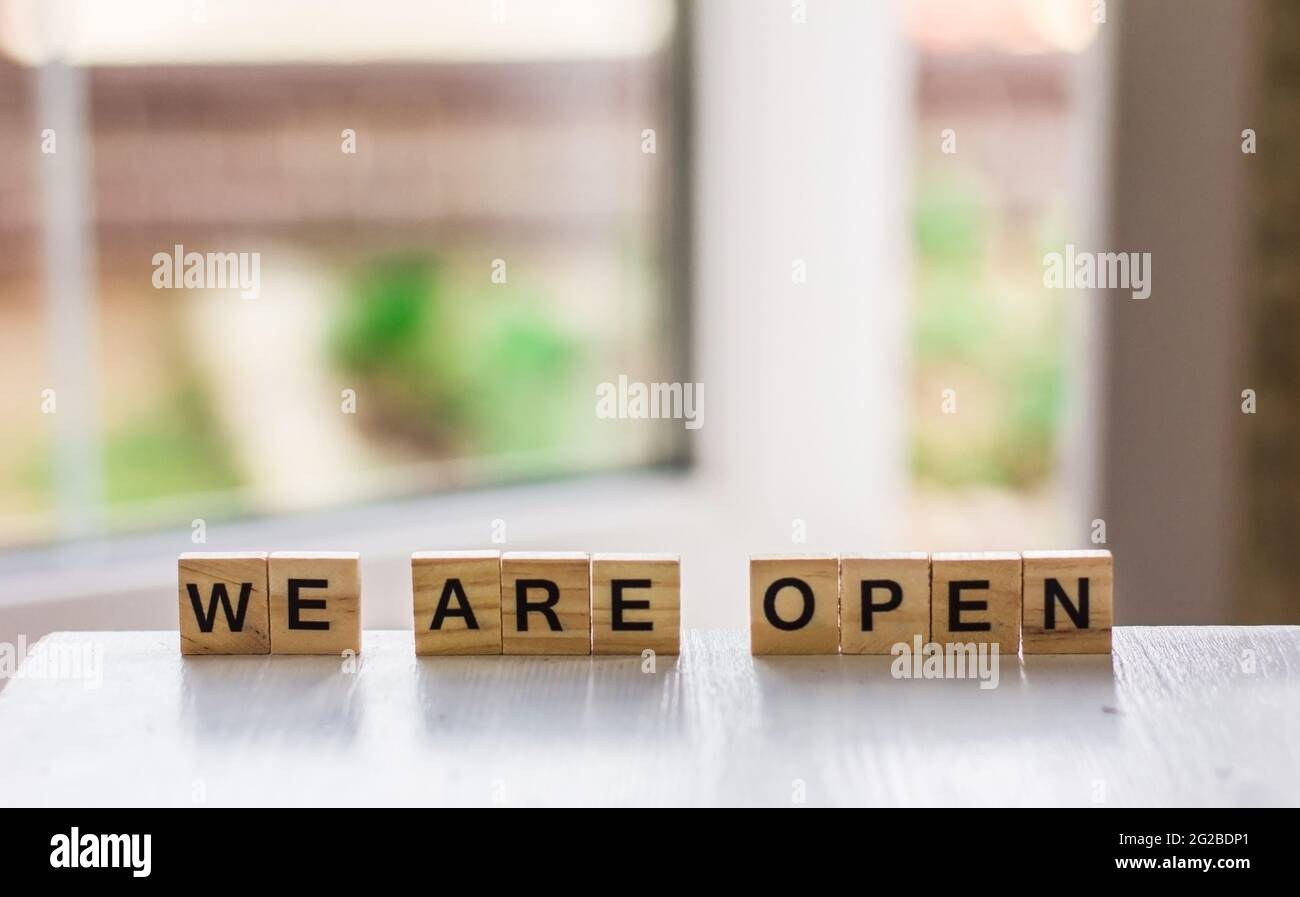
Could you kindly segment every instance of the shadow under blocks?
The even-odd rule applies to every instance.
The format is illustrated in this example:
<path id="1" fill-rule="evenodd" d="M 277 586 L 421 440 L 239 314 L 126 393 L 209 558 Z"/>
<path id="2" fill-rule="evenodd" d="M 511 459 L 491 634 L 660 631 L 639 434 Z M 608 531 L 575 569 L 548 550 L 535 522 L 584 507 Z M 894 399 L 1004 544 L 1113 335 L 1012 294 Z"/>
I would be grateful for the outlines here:
<path id="1" fill-rule="evenodd" d="M 750 563 L 750 637 L 752 654 L 891 654 L 897 645 L 997 644 L 1001 654 L 1111 654 L 1113 611 L 1113 558 L 1105 549 L 1056 551 L 752 556 Z"/>

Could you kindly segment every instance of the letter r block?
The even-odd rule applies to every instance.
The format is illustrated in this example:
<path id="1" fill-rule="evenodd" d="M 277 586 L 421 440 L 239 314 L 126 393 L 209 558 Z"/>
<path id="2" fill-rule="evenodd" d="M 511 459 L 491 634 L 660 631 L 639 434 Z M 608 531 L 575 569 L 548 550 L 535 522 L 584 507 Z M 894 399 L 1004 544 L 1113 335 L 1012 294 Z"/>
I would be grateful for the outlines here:
<path id="1" fill-rule="evenodd" d="M 416 655 L 461 655 L 500 654 L 502 650 L 501 627 L 501 556 L 499 551 L 461 551 L 457 552 L 418 552 L 411 556 L 415 644 Z"/>
<path id="2" fill-rule="evenodd" d="M 537 552 L 506 552 L 501 555 L 501 618 L 502 650 L 503 654 L 585 655 L 591 652 L 590 557 L 585 553 Z"/>
<path id="3" fill-rule="evenodd" d="M 359 554 L 352 552 L 274 552 L 269 557 L 269 596 L 271 631 L 271 651 L 275 654 L 340 654 L 348 650 L 359 652 L 361 647 L 361 603 Z"/>
<path id="4" fill-rule="evenodd" d="M 840 637 L 839 618 L 840 605 L 839 560 L 836 555 L 770 555 L 750 557 L 750 629 L 752 654 L 838 654 Z"/>
<path id="5" fill-rule="evenodd" d="M 267 654 L 270 650 L 267 555 L 259 552 L 242 553 L 182 553 L 178 559 L 179 628 L 182 655 L 215 654 Z"/>
<path id="6" fill-rule="evenodd" d="M 940 644 L 963 643 L 998 643 L 1000 655 L 1015 655 L 1019 653 L 1022 591 L 1022 556 L 1015 552 L 977 552 L 973 553 L 934 553 L 931 560 L 931 640 Z"/>
<path id="7" fill-rule="evenodd" d="M 1103 550 L 1078 551 L 1024 551 L 1023 606 L 1023 650 L 1025 654 L 1106 654 L 1112 651 L 1111 629 L 1113 621 L 1113 560 L 1110 552 Z"/>
<path id="8" fill-rule="evenodd" d="M 680 626 L 680 558 L 675 555 L 638 554 L 593 554 L 591 560 L 592 638 L 594 654 L 639 654 L 648 649 L 663 655 L 679 654 Z"/>

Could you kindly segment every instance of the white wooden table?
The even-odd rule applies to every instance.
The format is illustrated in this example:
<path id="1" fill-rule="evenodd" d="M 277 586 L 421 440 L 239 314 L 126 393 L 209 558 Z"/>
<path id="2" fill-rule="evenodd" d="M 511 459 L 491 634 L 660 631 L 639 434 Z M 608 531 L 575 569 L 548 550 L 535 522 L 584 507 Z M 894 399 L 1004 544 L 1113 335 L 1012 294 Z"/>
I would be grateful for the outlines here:
<path id="1" fill-rule="evenodd" d="M 1163 805 L 1300 804 L 1300 628 L 1296 627 L 1120 628 L 1113 657 L 1034 657 L 1003 662 L 999 688 L 981 691 L 974 680 L 899 681 L 889 676 L 890 657 L 751 658 L 741 631 L 687 631 L 680 659 L 660 658 L 656 673 L 642 673 L 640 658 L 415 658 L 410 632 L 367 632 L 361 672 L 344 672 L 338 658 L 269 657 L 181 658 L 175 632 L 58 633 L 41 642 L 47 658 L 91 644 L 103 647 L 102 685 L 86 679 L 16 679 L 0 695 L 0 805 L 381 804 L 557 805 L 610 804 Z"/>

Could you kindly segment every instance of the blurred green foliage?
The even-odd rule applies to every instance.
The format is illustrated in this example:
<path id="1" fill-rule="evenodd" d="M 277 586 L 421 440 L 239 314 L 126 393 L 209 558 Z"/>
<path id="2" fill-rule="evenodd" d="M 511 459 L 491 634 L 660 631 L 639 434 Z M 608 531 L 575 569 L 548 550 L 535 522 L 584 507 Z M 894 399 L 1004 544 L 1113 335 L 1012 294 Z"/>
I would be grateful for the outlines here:
<path id="1" fill-rule="evenodd" d="M 105 464 L 105 498 L 110 505 L 194 493 L 234 489 L 240 485 L 240 479 L 224 447 L 219 429 L 212 417 L 201 387 L 194 380 L 186 380 L 169 399 L 150 409 L 149 413 L 129 421 L 107 434 L 104 450 Z"/>
<path id="2" fill-rule="evenodd" d="M 913 346 L 921 409 L 911 451 L 916 478 L 946 486 L 987 485 L 1029 489 L 1044 482 L 1053 470 L 1065 394 L 1063 297 L 1047 292 L 1041 285 L 1040 253 L 1011 252 L 998 259 L 998 248 L 1020 238 L 970 180 L 924 177 L 915 212 L 914 235 L 917 262 Z M 980 427 L 959 418 L 973 397 L 959 395 L 957 416 L 938 413 L 939 396 L 931 393 L 935 382 L 979 384 Z"/>
<path id="3" fill-rule="evenodd" d="M 562 381 L 573 371 L 578 347 L 546 313 L 544 297 L 512 283 L 492 285 L 475 294 L 451 294 L 441 265 L 425 257 L 399 257 L 376 262 L 358 273 L 334 323 L 331 351 L 337 366 L 365 383 L 371 424 L 452 455 L 461 452 L 493 453 L 537 449 L 555 444 L 564 432 Z"/>
<path id="4" fill-rule="evenodd" d="M 242 484 L 202 390 L 197 380 L 185 375 L 174 391 L 111 429 L 104 435 L 103 452 L 104 498 L 107 505 L 120 505 L 203 492 L 235 489 Z M 48 504 L 53 494 L 53 450 L 47 437 L 31 449 L 14 486 L 42 504 Z"/>

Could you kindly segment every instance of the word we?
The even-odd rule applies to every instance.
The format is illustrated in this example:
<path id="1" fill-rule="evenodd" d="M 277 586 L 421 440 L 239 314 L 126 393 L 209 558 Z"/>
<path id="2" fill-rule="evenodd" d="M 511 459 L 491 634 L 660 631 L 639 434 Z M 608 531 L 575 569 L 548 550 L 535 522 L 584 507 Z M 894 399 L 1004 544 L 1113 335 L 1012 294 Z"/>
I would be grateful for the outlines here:
<path id="1" fill-rule="evenodd" d="M 69 834 L 56 834 L 51 839 L 50 865 L 54 868 L 131 868 L 133 877 L 139 878 L 148 877 L 151 872 L 151 834 L 123 834 L 81 834 L 77 827 L 72 827 Z"/>
<path id="2" fill-rule="evenodd" d="M 1067 244 L 1064 254 L 1057 252 L 1047 253 L 1043 259 L 1044 268 L 1043 283 L 1045 287 L 1058 289 L 1129 288 L 1133 299 L 1145 299 L 1150 296 L 1152 287 L 1152 270 L 1151 253 L 1102 252 L 1076 251 L 1074 244 Z"/>
<path id="3" fill-rule="evenodd" d="M 1110 654 L 1113 613 L 1113 559 L 1107 550 L 964 553 L 909 553 L 862 555 L 779 555 L 750 558 L 751 653 L 756 654 L 901 654 L 894 646 L 911 642 L 981 642 L 997 646 L 1002 654 Z"/>
<path id="4" fill-rule="evenodd" d="M 360 604 L 361 600 L 359 554 L 350 552 L 244 552 L 240 553 L 183 553 L 178 558 L 178 581 L 181 653 L 185 654 L 339 654 L 361 650 Z"/>
<path id="5" fill-rule="evenodd" d="M 151 260 L 154 267 L 151 284 L 157 289 L 240 289 L 242 299 L 254 299 L 260 295 L 260 252 L 207 252 L 185 252 L 183 245 L 175 243 L 172 253 L 160 252 L 154 254 Z"/>
<path id="6" fill-rule="evenodd" d="M 602 419 L 668 419 L 683 420 L 685 429 L 692 430 L 699 429 L 703 424 L 703 383 L 657 383 L 629 382 L 627 376 L 620 374 L 617 383 L 603 382 L 596 387 L 596 416 Z"/>

